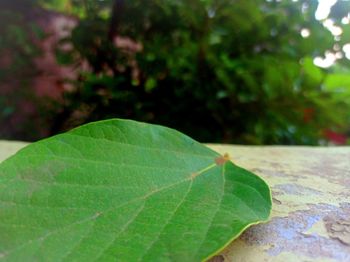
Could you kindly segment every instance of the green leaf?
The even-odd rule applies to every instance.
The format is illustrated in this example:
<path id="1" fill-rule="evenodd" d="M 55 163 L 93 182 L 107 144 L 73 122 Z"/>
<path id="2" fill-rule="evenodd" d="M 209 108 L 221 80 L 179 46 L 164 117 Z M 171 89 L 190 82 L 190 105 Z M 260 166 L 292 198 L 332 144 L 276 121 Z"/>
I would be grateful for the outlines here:
<path id="1" fill-rule="evenodd" d="M 340 74 L 332 73 L 334 74 L 329 74 L 326 79 L 324 84 L 328 91 L 329 90 L 335 90 L 340 88 L 344 88 L 346 89 L 350 88 L 350 76 L 347 74 Z"/>
<path id="2" fill-rule="evenodd" d="M 249 226 L 268 219 L 271 207 L 270 189 L 261 178 L 233 164 L 226 156 L 222 156 L 177 131 L 163 127 L 131 121 L 115 119 L 88 124 L 63 134 L 31 144 L 12 157 L 0 164 L 0 259 L 5 261 L 198 261 L 206 259 L 218 252 Z"/>
<path id="3" fill-rule="evenodd" d="M 302 62 L 304 73 L 311 83 L 313 83 L 317 85 L 321 83 L 322 82 L 324 78 L 324 74 L 320 68 L 314 65 L 312 57 L 305 57 Z"/>

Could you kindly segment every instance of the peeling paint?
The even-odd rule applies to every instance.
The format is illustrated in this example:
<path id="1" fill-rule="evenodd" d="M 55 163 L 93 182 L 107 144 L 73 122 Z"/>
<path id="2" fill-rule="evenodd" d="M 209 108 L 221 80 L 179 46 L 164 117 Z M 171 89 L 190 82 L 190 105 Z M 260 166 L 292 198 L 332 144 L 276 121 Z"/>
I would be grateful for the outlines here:
<path id="1" fill-rule="evenodd" d="M 349 242 L 350 228 L 350 147 L 334 148 L 292 147 L 265 147 L 245 146 L 211 145 L 212 148 L 220 153 L 227 152 L 235 158 L 237 164 L 254 172 L 266 180 L 271 187 L 273 196 L 273 207 L 271 220 L 267 223 L 249 228 L 241 237 L 222 252 L 225 261 L 283 261 L 350 261 L 350 246 Z"/>
<path id="2" fill-rule="evenodd" d="M 346 245 L 350 246 L 350 220 L 342 220 L 344 219 L 337 220 L 333 218 L 327 217 L 324 220 L 326 228 L 328 233 L 331 238 L 339 240 L 342 243 Z"/>

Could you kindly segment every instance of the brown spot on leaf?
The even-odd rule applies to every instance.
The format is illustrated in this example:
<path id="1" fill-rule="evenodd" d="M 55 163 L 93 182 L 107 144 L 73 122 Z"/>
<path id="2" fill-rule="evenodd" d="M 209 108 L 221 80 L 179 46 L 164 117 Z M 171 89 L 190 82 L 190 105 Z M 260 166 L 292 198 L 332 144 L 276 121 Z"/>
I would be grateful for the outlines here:
<path id="1" fill-rule="evenodd" d="M 199 174 L 195 172 L 191 174 L 191 179 L 193 179 L 199 175 Z"/>
<path id="2" fill-rule="evenodd" d="M 230 157 L 228 153 L 226 153 L 222 156 L 218 157 L 215 159 L 215 163 L 218 165 L 222 165 L 226 163 L 226 162 L 230 160 Z"/>

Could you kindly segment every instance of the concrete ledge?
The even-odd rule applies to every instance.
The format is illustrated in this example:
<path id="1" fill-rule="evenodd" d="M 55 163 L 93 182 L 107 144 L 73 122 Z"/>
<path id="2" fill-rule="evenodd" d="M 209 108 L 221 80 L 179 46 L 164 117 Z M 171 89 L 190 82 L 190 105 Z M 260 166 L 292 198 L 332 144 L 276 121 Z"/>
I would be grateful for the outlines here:
<path id="1" fill-rule="evenodd" d="M 28 143 L 23 142 L 19 142 L 15 141 L 14 142 L 6 141 L 0 141 L 0 162 L 1 162 L 10 156 L 14 154 L 19 150 L 27 145 Z"/>
<path id="2" fill-rule="evenodd" d="M 350 261 L 350 147 L 332 147 L 328 148 L 316 147 L 250 146 L 214 145 L 208 146 L 221 153 L 229 153 L 235 163 L 254 172 L 264 178 L 271 187 L 273 195 L 273 209 L 271 219 L 268 223 L 255 226 L 250 228 L 212 261 L 294 261 Z M 0 162 L 26 145 L 26 143 L 0 141 Z"/>

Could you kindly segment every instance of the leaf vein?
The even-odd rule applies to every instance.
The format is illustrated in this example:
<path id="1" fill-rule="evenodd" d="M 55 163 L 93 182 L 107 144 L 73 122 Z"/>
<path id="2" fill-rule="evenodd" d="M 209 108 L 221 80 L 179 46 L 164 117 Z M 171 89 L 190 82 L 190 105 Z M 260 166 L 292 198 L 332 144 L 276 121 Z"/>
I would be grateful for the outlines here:
<path id="1" fill-rule="evenodd" d="M 174 217 L 177 212 L 189 194 L 192 188 L 193 184 L 193 180 L 191 178 L 190 183 L 188 189 L 179 203 L 175 208 L 173 212 L 169 218 L 164 224 L 164 225 L 159 233 L 155 239 L 150 245 L 151 246 L 147 247 L 145 253 L 140 257 L 139 261 L 142 261 L 143 257 L 147 255 L 147 254 L 154 245 L 159 239 L 162 234 L 169 223 Z"/>

